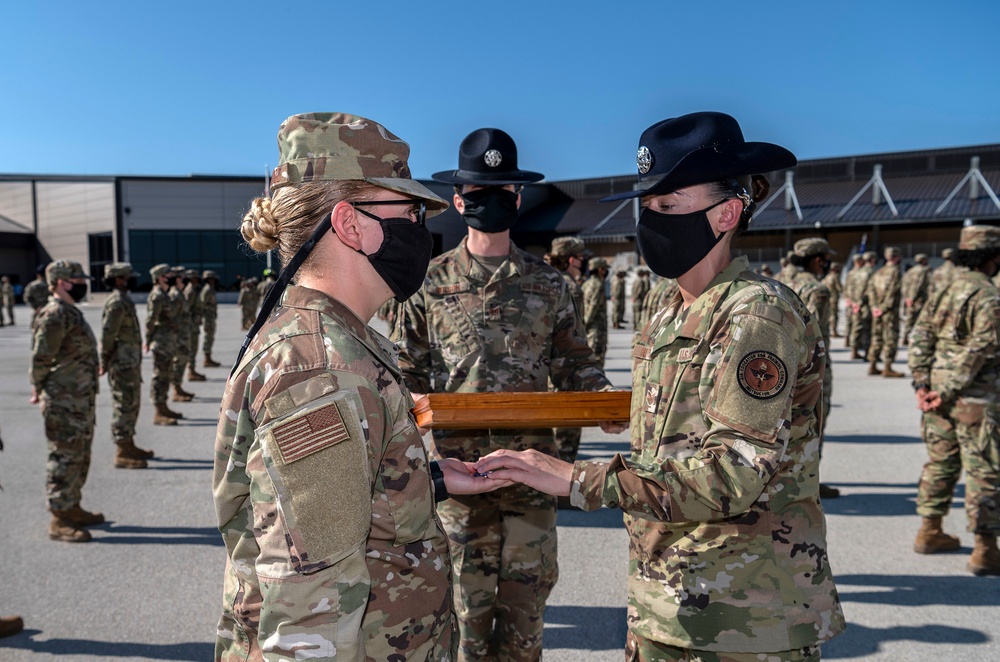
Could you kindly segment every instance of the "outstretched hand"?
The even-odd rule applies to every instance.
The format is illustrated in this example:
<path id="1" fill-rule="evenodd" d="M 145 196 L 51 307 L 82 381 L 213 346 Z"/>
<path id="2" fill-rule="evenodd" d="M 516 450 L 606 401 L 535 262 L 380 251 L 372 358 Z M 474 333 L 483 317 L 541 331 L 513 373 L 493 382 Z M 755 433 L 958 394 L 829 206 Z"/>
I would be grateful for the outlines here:
<path id="1" fill-rule="evenodd" d="M 437 461 L 443 473 L 445 484 L 449 494 L 475 494 L 487 492 L 514 484 L 514 481 L 505 478 L 490 476 L 475 476 L 476 471 L 473 464 L 464 462 L 455 458 L 445 458 Z"/>
<path id="2" fill-rule="evenodd" d="M 562 461 L 557 458 L 541 453 L 535 450 L 517 451 L 502 449 L 481 458 L 475 465 L 476 470 L 496 478 L 514 480 L 540 491 L 555 496 L 569 496 L 573 470 L 573 464 Z"/>

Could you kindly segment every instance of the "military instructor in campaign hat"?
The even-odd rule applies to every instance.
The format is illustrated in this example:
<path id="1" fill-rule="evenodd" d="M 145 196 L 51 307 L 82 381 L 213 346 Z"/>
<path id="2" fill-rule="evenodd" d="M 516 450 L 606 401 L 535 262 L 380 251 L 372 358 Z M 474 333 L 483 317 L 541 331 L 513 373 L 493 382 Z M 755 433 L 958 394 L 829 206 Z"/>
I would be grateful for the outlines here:
<path id="1" fill-rule="evenodd" d="M 622 508 L 630 540 L 627 660 L 671 660 L 819 660 L 819 645 L 844 629 L 844 619 L 827 556 L 823 513 L 819 498 L 817 442 L 826 351 L 817 321 L 791 290 L 751 271 L 746 256 L 732 258 L 731 241 L 748 227 L 769 186 L 761 174 L 793 167 L 796 157 L 776 144 L 746 142 L 735 118 L 716 112 L 701 112 L 660 121 L 641 134 L 637 156 L 638 187 L 614 198 L 642 197 L 636 240 L 645 263 L 660 276 L 678 279 L 678 294 L 652 317 L 634 345 L 631 454 L 615 456 L 611 462 L 578 461 L 571 465 L 533 451 L 498 451 L 477 463 L 478 470 L 522 481 L 547 493 L 570 496 L 571 503 L 587 510 Z"/>
<path id="2" fill-rule="evenodd" d="M 521 186 L 543 179 L 543 174 L 519 168 L 516 142 L 501 129 L 484 128 L 471 132 L 460 144 L 457 169 L 435 173 L 433 179 L 455 185 L 453 202 L 469 229 L 458 247 L 432 260 L 421 290 L 407 301 L 393 338 L 401 348 L 399 363 L 407 385 L 413 393 L 456 392 L 547 391 L 550 383 L 559 390 L 590 391 L 613 388 L 578 331 L 571 293 L 559 272 L 512 243 L 509 230 L 517 223 Z M 541 657 L 544 604 L 557 579 L 556 499 L 518 484 L 487 494 L 453 498 L 439 504 L 438 511 L 449 537 L 456 578 L 455 602 L 460 632 L 459 660 L 535 660 Z M 536 448 L 554 458 L 558 454 L 551 427 L 546 429 L 434 430 L 433 455 L 474 461 L 498 448 Z"/>

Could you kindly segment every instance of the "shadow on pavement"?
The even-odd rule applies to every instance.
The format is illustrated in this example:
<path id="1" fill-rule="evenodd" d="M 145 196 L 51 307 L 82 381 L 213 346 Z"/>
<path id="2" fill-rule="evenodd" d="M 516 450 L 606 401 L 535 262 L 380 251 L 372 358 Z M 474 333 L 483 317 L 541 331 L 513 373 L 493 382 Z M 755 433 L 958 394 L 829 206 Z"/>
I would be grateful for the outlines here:
<path id="1" fill-rule="evenodd" d="M 622 511 L 618 509 L 603 508 L 599 510 L 587 512 L 576 509 L 559 509 L 557 517 L 557 526 L 572 527 L 611 528 L 624 528 Z"/>
<path id="2" fill-rule="evenodd" d="M 823 500 L 822 505 L 824 512 L 829 515 L 849 515 L 875 517 L 898 516 L 911 516 L 915 514 L 916 489 L 909 493 L 877 493 L 869 492 L 852 494 L 839 483 L 830 483 L 841 488 L 841 495 L 837 498 Z"/>
<path id="3" fill-rule="evenodd" d="M 544 614 L 545 626 L 543 638 L 543 649 L 615 650 L 623 652 L 625 647 L 627 628 L 627 608 L 621 607 L 550 606 L 546 607 Z"/>
<path id="4" fill-rule="evenodd" d="M 1000 606 L 1000 578 L 967 576 L 884 575 L 866 574 L 849 574 L 835 576 L 842 602 L 854 602 L 915 607 L 931 605 L 980 606 Z M 873 590 L 854 590 L 854 586 Z"/>
<path id="5" fill-rule="evenodd" d="M 67 655 L 87 655 L 100 657 L 115 658 L 192 661 L 211 660 L 214 654 L 214 644 L 193 642 L 173 644 L 154 644 L 131 642 L 114 642 L 77 639 L 51 639 L 43 641 L 36 641 L 30 638 L 43 632 L 29 629 L 16 636 L 0 641 L 0 648 L 19 649 L 58 656 Z"/>
<path id="6" fill-rule="evenodd" d="M 933 644 L 937 643 L 966 644 L 972 645 L 986 643 L 991 639 L 987 634 L 976 630 L 940 625 L 908 626 L 899 626 L 884 628 L 872 628 L 849 622 L 846 632 L 822 646 L 822 659 L 854 658 L 862 656 L 873 655 L 879 652 L 883 642 L 900 641 L 910 641 Z"/>
<path id="7" fill-rule="evenodd" d="M 140 544 L 167 545 L 197 545 L 224 546 L 221 535 L 215 527 L 146 527 L 130 525 L 116 526 L 112 523 L 91 527 L 91 531 L 101 532 L 92 539 L 92 543 L 117 545 Z"/>
<path id="8" fill-rule="evenodd" d="M 870 444 L 919 444 L 924 445 L 922 440 L 919 436 L 899 435 L 825 435 L 823 439 L 824 443 L 847 443 Z"/>

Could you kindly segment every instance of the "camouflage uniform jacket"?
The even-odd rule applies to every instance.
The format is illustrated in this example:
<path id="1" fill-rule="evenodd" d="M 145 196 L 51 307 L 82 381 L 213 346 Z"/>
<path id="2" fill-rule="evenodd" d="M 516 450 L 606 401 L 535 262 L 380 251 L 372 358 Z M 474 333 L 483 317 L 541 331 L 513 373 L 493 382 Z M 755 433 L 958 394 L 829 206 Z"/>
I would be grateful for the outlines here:
<path id="1" fill-rule="evenodd" d="M 857 298 L 851 298 L 852 302 L 860 305 L 862 309 L 867 311 L 870 307 L 870 303 L 868 297 L 869 290 L 868 289 L 869 283 L 875 270 L 873 266 L 866 264 L 857 270 L 857 279 L 854 285 L 855 287 L 854 294 Z"/>
<path id="2" fill-rule="evenodd" d="M 651 288 L 644 301 L 644 320 L 647 322 L 663 308 L 664 308 L 677 292 L 678 287 L 676 279 L 661 277 Z"/>
<path id="3" fill-rule="evenodd" d="M 929 291 L 931 273 L 930 268 L 924 265 L 916 264 L 903 274 L 901 282 L 901 294 L 904 300 L 909 298 L 918 307 L 927 300 Z"/>
<path id="4" fill-rule="evenodd" d="M 859 287 L 863 272 L 864 267 L 850 269 L 846 277 L 843 291 L 843 295 L 849 303 L 858 303 L 863 293 L 861 292 Z"/>
<path id="5" fill-rule="evenodd" d="M 599 346 L 607 348 L 608 326 L 607 298 L 605 292 L 605 284 L 603 279 L 596 275 L 592 275 L 582 284 L 583 308 L 583 320 L 588 342 L 592 348 Z"/>
<path id="6" fill-rule="evenodd" d="M 626 293 L 626 280 L 624 276 L 620 276 L 616 274 L 612 278 L 610 287 L 611 293 L 611 298 L 613 302 L 621 302 L 620 305 L 624 305 Z"/>
<path id="7" fill-rule="evenodd" d="M 38 312 L 32 324 L 32 359 L 29 375 L 30 382 L 39 394 L 68 407 L 73 407 L 98 392 L 98 360 L 97 341 L 79 308 L 52 296 Z"/>
<path id="8" fill-rule="evenodd" d="M 172 323 L 176 333 L 182 332 L 186 335 L 189 331 L 189 326 L 191 321 L 190 306 L 182 290 L 175 286 L 171 286 L 167 293 L 169 302 L 174 312 Z"/>
<path id="9" fill-rule="evenodd" d="M 899 265 L 887 263 L 872 275 L 868 282 L 866 291 L 869 307 L 880 309 L 883 313 L 898 314 L 901 301 L 901 277 Z"/>
<path id="10" fill-rule="evenodd" d="M 432 260 L 422 289 L 405 303 L 403 318 L 392 338 L 401 345 L 399 361 L 406 383 L 413 392 L 543 392 L 549 390 L 549 380 L 559 391 L 598 391 L 612 388 L 583 337 L 577 332 L 576 315 L 568 287 L 559 272 L 536 257 L 511 244 L 509 258 L 492 275 L 470 256 L 465 237 L 458 247 Z M 557 451 L 551 428 L 538 429 L 442 430 L 433 432 L 437 454 L 473 461 L 501 447 L 522 450 L 532 448 L 556 457 Z"/>
<path id="11" fill-rule="evenodd" d="M 584 304 L 583 299 L 583 292 L 578 280 L 566 271 L 561 273 L 569 291 L 573 302 L 577 326 L 577 332 L 581 337 L 585 337 L 586 333 L 583 317 Z"/>
<path id="12" fill-rule="evenodd" d="M 831 298 L 829 289 L 811 272 L 800 270 L 788 285 L 799 297 L 819 323 L 822 336 L 825 342 L 825 347 L 829 348 L 829 317 Z"/>
<path id="13" fill-rule="evenodd" d="M 648 278 L 637 277 L 632 286 L 631 296 L 632 304 L 633 325 L 637 328 L 641 326 L 644 320 L 644 301 L 650 289 L 650 284 Z"/>
<path id="14" fill-rule="evenodd" d="M 931 277 L 931 281 L 929 297 L 935 296 L 946 289 L 956 277 L 959 269 L 956 265 L 949 260 L 946 260 L 934 270 Z"/>
<path id="15" fill-rule="evenodd" d="M 259 304 L 264 301 L 275 281 L 270 279 L 265 279 L 256 285 L 256 296 L 255 300 L 259 306 Z"/>
<path id="16" fill-rule="evenodd" d="M 1000 299 L 996 288 L 987 276 L 981 272 L 958 268 L 955 279 L 947 289 L 937 292 L 923 309 L 911 335 L 908 363 L 915 384 L 928 383 L 931 389 L 938 392 L 945 403 L 953 402 L 959 396 L 978 399 L 984 403 L 996 403 L 998 399 L 998 383 L 1000 372 Z"/>
<path id="17" fill-rule="evenodd" d="M 193 329 L 197 329 L 201 324 L 203 312 L 201 301 L 199 296 L 200 292 L 193 283 L 188 283 L 183 290 L 183 295 L 186 302 L 190 317 L 190 322 Z"/>
<path id="18" fill-rule="evenodd" d="M 25 287 L 23 294 L 24 300 L 36 311 L 46 304 L 50 293 L 48 283 L 43 279 L 35 279 Z"/>
<path id="19" fill-rule="evenodd" d="M 154 284 L 147 300 L 147 312 L 145 324 L 145 338 L 150 350 L 171 353 L 177 351 L 177 338 L 175 328 L 176 308 L 170 300 L 169 295 L 158 286 Z"/>
<path id="20" fill-rule="evenodd" d="M 13 286 L 9 283 L 0 284 L 0 298 L 5 306 L 11 306 L 15 305 L 15 294 Z"/>
<path id="21" fill-rule="evenodd" d="M 798 270 L 796 266 L 790 263 L 789 263 L 778 272 L 774 277 L 775 280 L 787 285 L 793 280 Z"/>
<path id="22" fill-rule="evenodd" d="M 217 319 L 217 296 L 214 288 L 211 283 L 205 283 L 200 290 L 198 297 L 200 308 L 200 313 L 203 320 L 213 320 Z"/>
<path id="23" fill-rule="evenodd" d="M 141 365 L 142 353 L 142 339 L 135 306 L 128 294 L 114 288 L 106 301 L 102 313 L 102 328 L 100 357 L 102 366 L 108 371 L 112 366 L 121 367 L 133 367 Z"/>
<path id="24" fill-rule="evenodd" d="M 839 274 L 831 271 L 821 280 L 821 283 L 826 286 L 830 293 L 831 303 L 838 301 L 843 292 L 843 287 L 840 281 Z"/>
<path id="25" fill-rule="evenodd" d="M 455 639 L 448 544 L 436 512 L 426 453 L 410 412 L 413 402 L 401 379 L 394 347 L 335 299 L 309 288 L 290 286 L 229 381 L 223 398 L 215 448 L 214 495 L 218 525 L 229 553 L 224 582 L 224 607 L 218 630 L 216 658 L 224 660 L 451 660 Z"/>
<path id="26" fill-rule="evenodd" d="M 818 324 L 791 290 L 749 270 L 749 260 L 740 256 L 721 272 L 685 312 L 679 295 L 650 321 L 634 348 L 630 458 L 618 455 L 609 463 L 579 461 L 574 464 L 570 501 L 589 511 L 603 506 L 621 508 L 630 537 L 629 626 L 641 636 L 673 646 L 716 651 L 769 652 L 800 648 L 830 639 L 845 627 L 826 552 L 825 521 L 818 497 L 819 403 L 826 360 Z"/>

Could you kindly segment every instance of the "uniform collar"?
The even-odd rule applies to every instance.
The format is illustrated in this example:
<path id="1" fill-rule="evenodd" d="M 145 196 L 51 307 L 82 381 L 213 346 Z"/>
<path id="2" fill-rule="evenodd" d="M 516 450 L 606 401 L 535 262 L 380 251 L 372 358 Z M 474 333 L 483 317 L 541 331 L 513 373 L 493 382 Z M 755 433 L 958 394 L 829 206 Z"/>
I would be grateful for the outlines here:
<path id="1" fill-rule="evenodd" d="M 521 275 L 525 270 L 525 263 L 524 256 L 511 241 L 507 261 L 494 273 L 490 275 L 473 257 L 467 246 L 468 236 L 464 236 L 457 249 L 456 264 L 459 273 L 470 281 L 485 283 L 493 279 L 506 279 Z"/>

